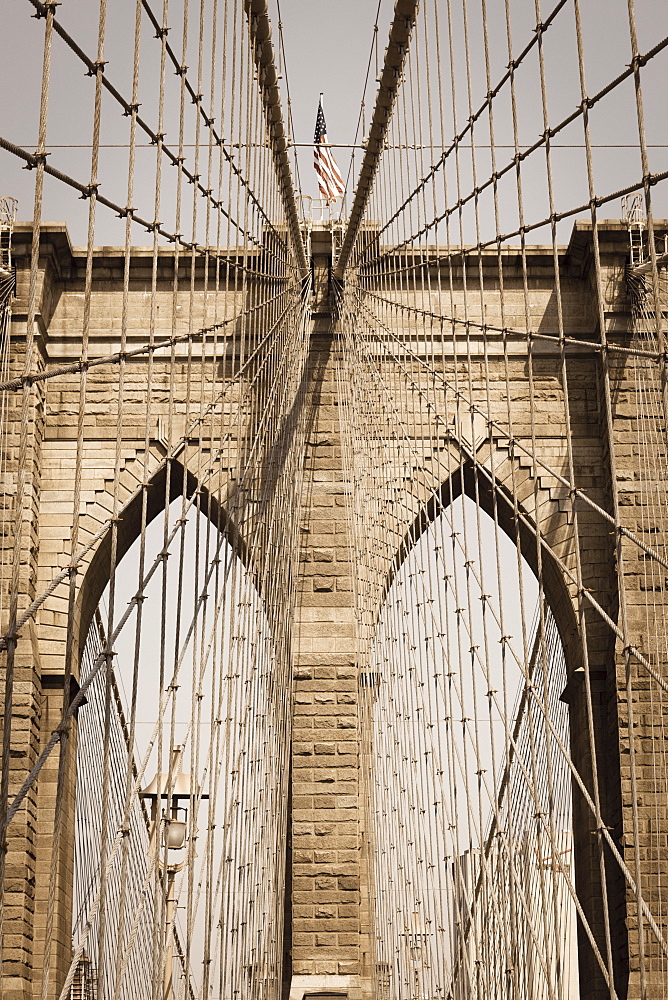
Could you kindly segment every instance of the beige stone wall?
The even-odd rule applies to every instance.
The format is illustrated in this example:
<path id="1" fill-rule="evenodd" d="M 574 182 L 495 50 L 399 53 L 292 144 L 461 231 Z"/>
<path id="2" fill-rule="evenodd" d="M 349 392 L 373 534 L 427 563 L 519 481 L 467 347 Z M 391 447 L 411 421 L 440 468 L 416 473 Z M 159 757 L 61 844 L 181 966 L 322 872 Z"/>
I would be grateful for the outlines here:
<path id="1" fill-rule="evenodd" d="M 9 395 L 5 417 L 7 424 L 5 466 L 7 508 L 3 511 L 5 530 L 0 541 L 5 570 L 2 595 L 3 631 L 8 627 L 10 609 L 8 595 L 15 557 L 17 497 L 22 490 L 22 529 L 18 535 L 20 561 L 18 567 L 19 612 L 36 596 L 40 533 L 40 497 L 43 478 L 44 392 L 38 390 L 25 406 L 23 392 Z M 31 991 L 39 867 L 38 854 L 41 812 L 37 789 L 30 789 L 7 831 L 7 851 L 5 861 L 5 891 L 3 900 L 4 942 L 3 995 L 12 1000 L 27 1000 Z M 41 672 L 40 646 L 37 628 L 31 624 L 21 632 L 14 648 L 3 655 L 0 683 L 0 723 L 4 730 L 4 712 L 8 667 L 13 667 L 11 737 L 8 782 L 10 800 L 16 795 L 39 753 L 42 703 L 40 678 Z M 20 377 L 25 367 L 26 340 L 21 338 L 10 360 L 9 377 Z M 44 364 L 40 342 L 34 345 L 34 363 L 37 371 Z M 18 461 L 22 446 L 25 450 L 25 466 L 19 470 Z"/>
<path id="2" fill-rule="evenodd" d="M 361 884 L 359 756 L 356 641 L 347 514 L 349 489 L 343 474 L 334 354 L 331 331 L 325 318 L 315 323 L 309 366 L 310 391 L 302 516 L 301 574 L 294 632 L 293 777 L 292 790 L 292 972 L 297 977 L 329 976 L 352 977 L 346 981 L 358 988 L 366 944 L 360 918 Z"/>
<path id="3" fill-rule="evenodd" d="M 626 646 L 636 647 L 665 685 L 668 680 L 665 615 L 668 578 L 665 568 L 649 558 L 633 541 L 624 538 L 620 547 L 628 641 L 615 643 L 616 684 L 614 688 L 619 718 L 619 767 L 622 797 L 622 857 L 652 911 L 665 941 L 668 931 L 665 887 L 668 882 L 668 775 L 665 764 L 667 697 L 649 671 L 632 655 L 626 656 Z M 668 480 L 659 471 L 667 469 L 662 375 L 659 366 L 644 359 L 620 358 L 612 366 L 612 402 L 615 425 L 614 447 L 617 460 L 617 491 L 621 524 L 665 558 L 666 509 L 668 502 Z M 629 996 L 641 995 L 641 946 L 644 953 L 647 997 L 661 997 L 665 988 L 665 957 L 655 936 L 646 925 L 643 943 L 637 935 L 638 904 L 634 893 L 627 888 L 628 923 L 633 930 L 629 938 Z"/>
<path id="4" fill-rule="evenodd" d="M 380 600 L 399 550 L 414 538 L 415 520 L 429 495 L 465 465 L 449 438 L 405 393 L 394 400 L 414 434 L 401 483 L 390 482 L 397 464 L 388 465 L 388 488 L 400 487 L 402 509 L 376 512 L 377 558 L 372 568 L 352 565 L 348 513 L 350 486 L 343 467 L 336 379 L 337 345 L 332 333 L 327 276 L 329 250 L 325 232 L 313 236 L 316 289 L 308 366 L 307 423 L 298 604 L 293 629 L 294 688 L 288 956 L 295 1000 L 307 989 L 340 988 L 353 1000 L 370 991 L 370 955 L 360 778 L 360 724 L 357 701 L 360 647 L 354 607 L 355 578 L 373 587 Z M 575 518 L 562 486 L 527 454 L 514 452 L 502 434 L 452 425 L 507 497 L 516 497 L 527 525 L 536 521 L 555 558 L 545 572 L 567 652 L 574 756 L 589 784 L 593 763 L 586 738 L 587 708 L 576 670 L 582 663 L 577 588 L 563 571 L 576 571 L 575 532 L 581 539 L 584 584 L 613 618 L 617 612 L 614 542 L 607 523 L 581 505 Z M 117 503 L 120 510 L 163 468 L 166 451 L 184 435 L 192 414 L 237 370 L 265 316 L 226 328 L 229 359 L 216 365 L 199 342 L 190 348 L 198 383 L 190 378 L 187 346 L 155 357 L 150 417 L 146 420 L 147 361 L 128 366 L 122 414 Z M 30 412 L 21 591 L 26 603 L 68 564 L 80 379 L 75 373 L 46 383 Z M 656 537 L 643 512 L 636 424 L 638 408 L 633 370 L 622 365 L 615 380 L 615 452 L 622 474 L 614 485 L 609 478 L 609 449 L 601 407 L 601 371 L 589 349 L 568 347 L 566 365 L 576 483 L 606 509 L 615 486 L 629 529 Z M 26 1000 L 40 986 L 46 876 L 54 862 L 50 849 L 57 761 L 55 755 L 11 826 L 7 864 L 6 997 Z M 19 786 L 59 712 L 66 645 L 67 587 L 65 583 L 41 606 L 34 626 L 23 628 L 17 649 L 11 789 Z M 633 821 L 626 736 L 624 658 L 599 616 L 586 608 L 597 744 L 605 811 L 617 825 L 614 834 L 631 866 Z M 489 343 L 488 366 L 483 363 L 481 340 L 474 335 L 458 356 L 442 352 L 442 370 L 500 423 L 506 422 L 509 391 L 515 436 L 530 443 L 532 433 L 526 348 L 522 337 L 510 343 L 506 370 L 501 341 Z M 79 356 L 83 317 L 83 253 L 71 250 L 63 227 L 55 227 L 43 237 L 39 303 L 40 357 L 58 364 Z M 114 512 L 117 411 L 104 368 L 89 371 L 86 398 L 80 544 L 92 541 Z M 226 511 L 233 508 L 241 535 L 252 541 L 252 505 L 238 494 L 233 472 L 247 454 L 258 414 L 243 415 L 233 393 L 219 416 L 202 424 L 179 458 L 198 479 L 224 436 L 226 443 L 206 486 Z M 156 338 L 186 330 L 188 316 L 203 327 L 252 305 L 258 290 L 241 280 L 211 292 L 213 277 L 198 275 L 191 295 L 188 262 L 182 262 L 182 290 L 172 298 L 173 268 L 167 252 L 160 256 L 155 322 Z M 563 371 L 557 345 L 535 340 L 533 429 L 537 456 L 565 475 Z M 122 252 L 105 249 L 96 254 L 90 356 L 118 350 L 122 301 Z M 564 302 L 567 333 L 587 339 L 597 337 L 589 234 L 580 227 L 564 260 Z M 626 231 L 610 226 L 603 247 L 606 325 L 612 337 L 628 337 L 630 305 L 623 289 Z M 579 893 L 601 942 L 599 866 L 589 811 L 575 808 Z M 668 827 L 663 779 L 644 775 L 640 819 L 648 875 L 657 867 L 656 846 Z M 531 314 L 538 330 L 556 334 L 551 250 L 538 249 L 530 253 Z M 128 348 L 145 341 L 151 321 L 151 255 L 137 252 L 130 283 Z M 69 961 L 68 923 L 71 892 L 71 840 L 66 839 L 58 863 L 53 992 Z M 636 678 L 641 765 L 648 772 L 665 723 L 654 711 L 648 686 Z M 638 644 L 647 630 L 643 565 L 631 543 L 624 543 L 632 630 Z M 19 294 L 14 310 L 13 371 L 20 374 L 24 345 L 29 239 L 18 231 Z M 618 878 L 608 885 L 620 977 L 626 960 L 626 919 L 634 916 L 632 896 Z M 524 323 L 522 276 L 516 253 L 507 260 L 504 308 L 508 326 Z M 80 567 L 79 584 L 88 570 L 89 593 L 100 595 L 109 569 L 94 544 Z M 394 323 L 418 354 L 433 351 L 420 328 L 397 311 Z M 500 297 L 490 257 L 485 295 L 486 323 L 501 319 Z M 16 477 L 19 393 L 10 398 L 9 475 Z M 136 509 L 130 510 L 118 530 L 126 548 L 136 535 Z M 522 538 L 529 563 L 536 564 L 536 539 L 527 526 Z M 663 579 L 651 583 L 653 600 L 663 613 L 665 588 Z M 631 940 L 632 992 L 637 985 L 637 942 Z M 68 771 L 65 823 L 71 826 L 72 778 Z M 410 359 L 405 360 L 419 389 L 425 371 Z M 600 976 L 585 962 L 583 973 L 599 992 Z M 406 300 L 426 309 L 424 291 L 417 289 Z M 77 605 L 85 620 L 93 609 L 80 592 Z M 7 535 L 2 540 L 6 555 L 14 541 Z M 272 470 L 257 488 L 271 487 Z M 456 305 L 464 302 L 460 284 L 456 286 Z M 164 499 L 151 499 L 157 513 Z M 512 523 L 512 504 L 503 515 Z"/>

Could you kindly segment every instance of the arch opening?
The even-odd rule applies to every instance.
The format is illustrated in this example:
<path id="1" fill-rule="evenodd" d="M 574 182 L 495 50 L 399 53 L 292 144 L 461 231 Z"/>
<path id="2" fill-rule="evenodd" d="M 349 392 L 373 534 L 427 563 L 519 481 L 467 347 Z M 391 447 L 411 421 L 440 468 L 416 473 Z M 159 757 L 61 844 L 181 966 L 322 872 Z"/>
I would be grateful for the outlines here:
<path id="1" fill-rule="evenodd" d="M 117 567 L 140 537 L 143 521 L 148 531 L 156 518 L 160 522 L 164 517 L 165 505 L 170 506 L 178 500 L 187 502 L 189 509 L 195 506 L 206 514 L 211 523 L 223 534 L 245 565 L 249 562 L 246 548 L 234 522 L 215 494 L 199 484 L 195 476 L 178 461 L 171 460 L 161 464 L 145 490 L 138 489 L 119 513 L 115 541 Z M 79 592 L 77 623 L 80 656 L 103 593 L 107 590 L 112 568 L 112 532 L 108 530 L 97 547 L 86 573 L 84 583 Z M 192 502 L 197 491 L 200 499 Z M 143 503 L 147 506 L 143 514 Z"/>
<path id="2" fill-rule="evenodd" d="M 568 707 L 559 699 L 567 683 L 566 657 L 555 618 L 520 543 L 513 540 L 498 515 L 498 528 L 481 503 L 471 500 L 464 475 L 422 517 L 397 556 L 376 625 L 363 701 L 368 742 L 365 749 L 376 976 L 387 998 L 502 996 L 579 998 L 572 812 Z"/>
<path id="3" fill-rule="evenodd" d="M 285 703 L 275 695 L 280 685 L 281 660 L 255 576 L 247 569 L 245 549 L 207 505 L 196 503 L 184 515 L 184 493 L 174 495 L 165 515 L 153 517 L 141 538 L 126 546 L 116 571 L 113 607 L 108 583 L 95 608 L 81 658 L 82 682 L 104 657 L 108 639 L 131 602 L 149 565 L 163 553 L 160 568 L 151 578 L 89 688 L 78 719 L 73 937 L 75 979 L 100 984 L 106 996 L 152 997 L 155 981 L 170 998 L 198 995 L 251 995 L 251 983 L 279 979 L 282 948 L 282 906 L 287 758 Z"/>

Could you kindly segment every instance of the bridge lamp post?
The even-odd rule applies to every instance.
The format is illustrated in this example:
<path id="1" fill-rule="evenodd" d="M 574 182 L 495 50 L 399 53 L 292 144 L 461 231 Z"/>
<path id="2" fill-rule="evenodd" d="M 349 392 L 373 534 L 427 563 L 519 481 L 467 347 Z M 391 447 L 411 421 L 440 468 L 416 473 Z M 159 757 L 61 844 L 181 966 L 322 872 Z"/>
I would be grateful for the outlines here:
<path id="1" fill-rule="evenodd" d="M 155 848 L 155 838 L 162 829 L 162 847 L 167 849 L 167 862 L 158 856 L 158 869 L 164 874 L 166 910 L 165 915 L 165 954 L 163 974 L 163 1000 L 173 1000 L 174 921 L 176 908 L 175 877 L 185 866 L 188 857 L 179 862 L 170 860 L 170 851 L 181 851 L 188 846 L 188 808 L 180 803 L 191 799 L 193 792 L 190 774 L 179 773 L 175 776 L 183 750 L 183 746 L 176 746 L 172 749 L 170 773 L 155 776 L 148 786 L 140 793 L 140 798 L 150 802 L 150 830 L 149 857 Z M 169 802 L 158 816 L 158 800 Z M 201 799 L 207 799 L 209 795 L 202 795 Z M 171 782 L 171 792 L 167 793 Z"/>
<path id="2" fill-rule="evenodd" d="M 411 928 L 406 928 L 405 935 L 409 958 L 413 974 L 412 992 L 413 1000 L 429 1000 L 424 995 L 421 988 L 421 972 L 429 966 L 427 959 L 427 951 L 428 935 L 425 928 L 418 919 L 419 915 L 415 911 Z"/>

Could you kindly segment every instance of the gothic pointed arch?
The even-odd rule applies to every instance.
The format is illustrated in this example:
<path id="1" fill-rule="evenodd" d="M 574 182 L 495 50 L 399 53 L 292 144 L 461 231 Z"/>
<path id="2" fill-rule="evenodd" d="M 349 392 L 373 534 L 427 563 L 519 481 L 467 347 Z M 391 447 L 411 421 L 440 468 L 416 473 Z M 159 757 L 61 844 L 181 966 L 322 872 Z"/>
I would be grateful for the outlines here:
<path id="1" fill-rule="evenodd" d="M 140 485 L 121 509 L 117 522 L 115 561 L 117 566 L 141 534 L 144 502 L 146 503 L 145 527 L 159 516 L 179 496 L 190 502 L 199 491 L 199 508 L 228 540 L 244 565 L 247 558 L 246 546 L 227 508 L 216 495 L 198 482 L 194 474 L 175 458 L 162 462 L 146 485 Z M 110 578 L 112 555 L 112 532 L 110 524 L 96 548 L 85 572 L 79 592 L 77 623 L 77 642 L 80 656 L 95 612 Z"/>
<path id="2" fill-rule="evenodd" d="M 432 494 L 406 530 L 389 569 L 382 595 L 387 594 L 396 575 L 418 541 L 444 510 L 464 494 L 492 519 L 496 518 L 500 527 L 513 542 L 518 538 L 521 554 L 535 576 L 540 576 L 545 597 L 555 619 L 565 654 L 568 676 L 582 665 L 582 650 L 573 597 L 573 587 L 560 564 L 560 559 L 542 535 L 545 526 L 541 525 L 541 566 L 538 565 L 538 536 L 535 519 L 523 503 L 517 501 L 517 517 L 511 490 L 487 469 L 468 459 L 456 467 Z M 550 503 L 550 516 L 560 528 L 568 525 L 568 516 Z M 557 529 L 553 522 L 549 528 L 553 532 Z"/>

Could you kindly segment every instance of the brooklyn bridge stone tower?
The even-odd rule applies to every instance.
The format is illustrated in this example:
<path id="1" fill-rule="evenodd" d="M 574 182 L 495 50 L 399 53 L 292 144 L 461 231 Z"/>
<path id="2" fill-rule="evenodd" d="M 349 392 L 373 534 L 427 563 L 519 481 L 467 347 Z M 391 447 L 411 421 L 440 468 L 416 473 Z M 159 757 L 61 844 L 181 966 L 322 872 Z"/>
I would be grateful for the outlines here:
<path id="1" fill-rule="evenodd" d="M 16 50 L 35 62 L 34 146 L 0 137 L 10 181 L 31 186 L 30 200 L 3 199 L 0 238 L 2 553 L 2 743 L 0 858 L 3 997 L 52 998 L 446 1000 L 665 1000 L 668 992 L 667 510 L 666 278 L 665 165 L 659 159 L 656 83 L 667 49 L 652 18 L 617 0 L 605 60 L 592 57 L 593 13 L 580 3 L 499 5 L 401 0 L 369 21 L 377 94 L 368 78 L 347 182 L 337 166 L 348 152 L 327 144 L 323 116 L 314 153 L 322 199 L 306 198 L 287 73 L 292 13 L 264 1 L 98 6 L 74 26 L 68 4 L 26 0 L 37 47 L 16 19 Z M 90 76 L 80 115 L 61 120 L 57 95 L 74 63 Z"/>

